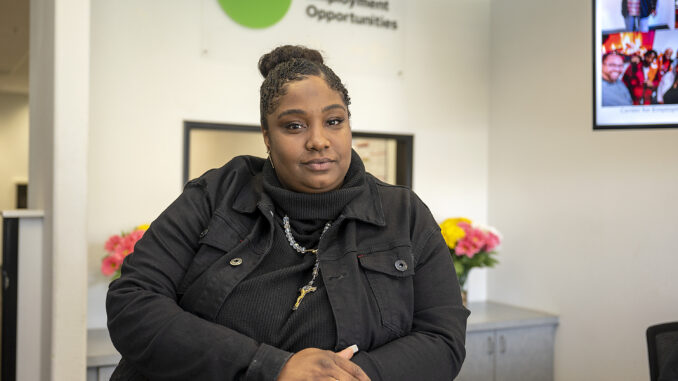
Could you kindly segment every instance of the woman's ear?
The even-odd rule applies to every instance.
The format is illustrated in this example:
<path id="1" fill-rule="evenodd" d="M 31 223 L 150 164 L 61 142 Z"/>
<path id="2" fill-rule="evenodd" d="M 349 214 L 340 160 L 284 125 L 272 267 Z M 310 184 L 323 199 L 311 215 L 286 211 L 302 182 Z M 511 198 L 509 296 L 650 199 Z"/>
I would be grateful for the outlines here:
<path id="1" fill-rule="evenodd" d="M 268 130 L 262 128 L 262 133 L 267 152 L 270 152 L 271 148 L 270 147 L 270 139 Z"/>

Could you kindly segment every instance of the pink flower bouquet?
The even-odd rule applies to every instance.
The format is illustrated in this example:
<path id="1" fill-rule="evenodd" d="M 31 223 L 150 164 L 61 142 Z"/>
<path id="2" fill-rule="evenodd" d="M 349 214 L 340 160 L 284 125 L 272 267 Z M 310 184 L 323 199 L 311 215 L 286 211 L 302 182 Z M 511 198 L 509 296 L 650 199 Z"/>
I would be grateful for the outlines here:
<path id="1" fill-rule="evenodd" d="M 113 276 L 113 279 L 117 279 L 121 275 L 120 268 L 125 257 L 133 253 L 135 244 L 143 235 L 148 228 L 148 225 L 139 225 L 132 232 L 126 233 L 124 232 L 119 235 L 111 235 L 104 245 L 104 247 L 108 254 L 102 259 L 101 270 L 102 274 L 106 276 Z"/>
<path id="2" fill-rule="evenodd" d="M 500 234 L 494 228 L 475 225 L 468 219 L 464 218 L 448 218 L 440 224 L 442 234 L 453 258 L 454 265 L 462 291 L 466 291 L 466 280 L 471 269 L 475 267 L 492 267 L 499 262 L 494 257 L 496 250 L 501 240 Z"/>

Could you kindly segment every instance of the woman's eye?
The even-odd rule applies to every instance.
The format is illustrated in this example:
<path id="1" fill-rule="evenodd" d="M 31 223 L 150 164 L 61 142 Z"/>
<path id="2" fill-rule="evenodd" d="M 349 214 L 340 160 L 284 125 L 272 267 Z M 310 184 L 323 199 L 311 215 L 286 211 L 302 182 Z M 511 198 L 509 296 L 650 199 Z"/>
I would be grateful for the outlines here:
<path id="1" fill-rule="evenodd" d="M 289 123 L 284 127 L 289 130 L 298 130 L 304 127 L 303 126 L 303 125 L 299 123 L 293 122 L 294 123 Z"/>
<path id="2" fill-rule="evenodd" d="M 334 118 L 336 119 L 331 119 L 328 121 L 328 125 L 333 126 L 335 126 L 341 124 L 344 120 L 340 118 Z"/>

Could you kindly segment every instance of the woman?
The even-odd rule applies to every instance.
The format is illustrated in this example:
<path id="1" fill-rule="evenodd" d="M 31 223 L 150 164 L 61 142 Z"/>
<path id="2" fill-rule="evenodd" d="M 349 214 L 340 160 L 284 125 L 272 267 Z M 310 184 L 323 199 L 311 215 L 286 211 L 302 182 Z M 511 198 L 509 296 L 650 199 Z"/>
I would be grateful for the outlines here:
<path id="1" fill-rule="evenodd" d="M 670 79 L 672 78 L 670 86 L 665 85 L 663 91 L 662 100 L 664 104 L 678 104 L 678 75 L 675 74 L 675 71 L 678 71 L 678 64 L 674 68 L 673 75 Z M 666 76 L 668 77 L 669 72 Z"/>
<path id="2" fill-rule="evenodd" d="M 261 87 L 261 126 L 269 158 L 237 157 L 219 169 L 214 169 L 187 184 L 182 194 L 153 223 L 123 265 L 121 278 L 111 284 L 107 299 L 108 323 L 112 342 L 124 357 L 115 374 L 118 379 L 187 380 L 452 380 L 463 363 L 467 310 L 462 306 L 458 284 L 447 247 L 427 207 L 407 188 L 385 184 L 366 173 L 360 157 L 352 150 L 348 91 L 316 50 L 284 45 L 263 56 L 258 66 L 265 79 Z"/>

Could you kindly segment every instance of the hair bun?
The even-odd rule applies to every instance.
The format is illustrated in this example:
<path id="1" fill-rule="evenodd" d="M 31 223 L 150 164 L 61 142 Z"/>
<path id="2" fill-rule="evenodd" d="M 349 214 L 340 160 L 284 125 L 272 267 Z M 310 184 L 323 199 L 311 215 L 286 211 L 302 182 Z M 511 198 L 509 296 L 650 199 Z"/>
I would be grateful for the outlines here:
<path id="1" fill-rule="evenodd" d="M 261 74 L 266 78 L 269 72 L 281 63 L 295 59 L 302 59 L 323 64 L 323 59 L 321 54 L 319 51 L 301 46 L 286 45 L 275 48 L 273 51 L 264 55 L 260 58 L 258 66 Z"/>

